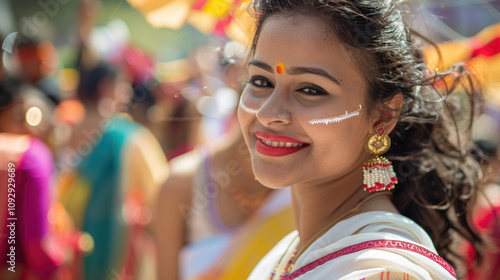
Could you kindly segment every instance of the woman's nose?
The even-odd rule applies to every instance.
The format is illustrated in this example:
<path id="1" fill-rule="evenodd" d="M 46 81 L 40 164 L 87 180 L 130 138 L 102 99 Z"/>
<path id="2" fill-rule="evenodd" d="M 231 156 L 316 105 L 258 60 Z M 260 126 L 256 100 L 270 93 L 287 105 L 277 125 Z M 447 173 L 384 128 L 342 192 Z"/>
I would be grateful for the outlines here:
<path id="1" fill-rule="evenodd" d="M 264 125 L 269 127 L 273 126 L 277 126 L 289 124 L 292 119 L 292 115 L 289 109 L 289 96 L 286 92 L 285 89 L 275 88 L 273 92 L 266 101 L 260 109 L 258 110 L 256 115 L 258 120 Z"/>

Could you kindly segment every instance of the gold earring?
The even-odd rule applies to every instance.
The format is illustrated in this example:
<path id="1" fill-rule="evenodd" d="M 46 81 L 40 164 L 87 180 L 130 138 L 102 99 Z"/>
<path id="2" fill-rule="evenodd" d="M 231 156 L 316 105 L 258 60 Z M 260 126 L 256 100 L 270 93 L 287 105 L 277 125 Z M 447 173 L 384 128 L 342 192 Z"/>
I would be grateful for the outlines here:
<path id="1" fill-rule="evenodd" d="M 363 189 L 368 192 L 385 191 L 393 189 L 397 183 L 397 178 L 391 162 L 387 158 L 379 156 L 389 151 L 391 143 L 390 137 L 385 133 L 385 129 L 381 122 L 376 122 L 374 125 L 374 132 L 367 137 L 365 144 L 365 148 L 372 156 L 373 158 L 363 164 Z"/>

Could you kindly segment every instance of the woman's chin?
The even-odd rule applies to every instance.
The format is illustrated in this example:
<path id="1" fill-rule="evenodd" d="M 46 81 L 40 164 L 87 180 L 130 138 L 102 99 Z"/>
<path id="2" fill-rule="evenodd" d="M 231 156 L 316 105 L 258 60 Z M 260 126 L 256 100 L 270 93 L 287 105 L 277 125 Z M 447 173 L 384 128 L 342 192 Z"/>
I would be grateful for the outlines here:
<path id="1" fill-rule="evenodd" d="M 256 180 L 257 180 L 263 185 L 269 188 L 274 189 L 282 189 L 287 187 L 291 185 L 290 184 L 289 182 L 285 182 L 282 180 L 280 180 L 274 176 L 256 175 Z"/>

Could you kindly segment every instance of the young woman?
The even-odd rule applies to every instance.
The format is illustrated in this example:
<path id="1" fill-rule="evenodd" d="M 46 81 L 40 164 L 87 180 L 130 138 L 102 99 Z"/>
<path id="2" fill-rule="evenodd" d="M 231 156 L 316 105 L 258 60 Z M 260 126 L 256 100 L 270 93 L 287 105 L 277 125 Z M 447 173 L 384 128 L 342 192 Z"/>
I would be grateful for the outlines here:
<path id="1" fill-rule="evenodd" d="M 478 178 L 478 166 L 471 154 L 470 129 L 479 92 L 467 70 L 459 65 L 449 75 L 433 73 L 425 67 L 420 51 L 411 39 L 413 34 L 404 24 L 400 12 L 391 1 L 331 0 L 263 0 L 254 2 L 257 25 L 248 67 L 249 81 L 241 97 L 238 115 L 246 143 L 249 148 L 254 172 L 259 181 L 270 188 L 278 189 L 290 186 L 297 230 L 283 239 L 255 268 L 248 279 L 456 279 L 456 273 L 448 262 L 453 256 L 451 240 L 455 233 L 468 240 L 479 250 L 480 240 L 467 223 L 471 195 Z M 450 94 L 462 79 L 464 86 L 459 94 Z M 442 91 L 436 89 L 436 82 Z"/>

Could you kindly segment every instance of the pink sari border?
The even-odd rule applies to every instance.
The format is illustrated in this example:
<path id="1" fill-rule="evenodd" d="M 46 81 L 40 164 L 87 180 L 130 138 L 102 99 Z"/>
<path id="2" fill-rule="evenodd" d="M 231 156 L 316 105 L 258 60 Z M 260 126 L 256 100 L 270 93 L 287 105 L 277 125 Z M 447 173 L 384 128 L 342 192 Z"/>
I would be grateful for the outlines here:
<path id="1" fill-rule="evenodd" d="M 327 255 L 312 262 L 300 268 L 282 279 L 283 280 L 292 280 L 334 259 L 346 255 L 367 249 L 380 248 L 401 249 L 417 253 L 430 259 L 440 265 L 449 272 L 452 276 L 456 278 L 455 272 L 452 266 L 439 256 L 423 247 L 412 243 L 396 240 L 374 240 L 364 242 L 347 247 Z"/>

